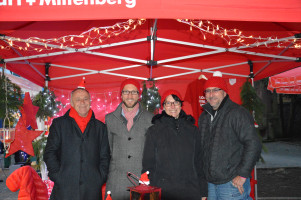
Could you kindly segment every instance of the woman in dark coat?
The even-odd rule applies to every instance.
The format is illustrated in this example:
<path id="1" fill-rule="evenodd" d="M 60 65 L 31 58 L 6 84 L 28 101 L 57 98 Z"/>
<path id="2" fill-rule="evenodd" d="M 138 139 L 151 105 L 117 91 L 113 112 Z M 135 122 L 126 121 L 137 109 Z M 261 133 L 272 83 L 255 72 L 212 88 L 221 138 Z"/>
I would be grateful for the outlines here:
<path id="1" fill-rule="evenodd" d="M 161 114 L 154 116 L 152 120 L 153 125 L 147 131 L 143 157 L 143 168 L 142 173 L 149 170 L 150 185 L 162 188 L 162 200 L 199 200 L 204 199 L 207 195 L 207 183 L 203 175 L 202 164 L 202 160 L 200 136 L 197 128 L 194 124 L 194 120 L 192 116 L 186 114 L 182 109 L 182 103 L 181 96 L 176 90 L 169 90 L 162 95 L 161 103 L 164 109 Z"/>

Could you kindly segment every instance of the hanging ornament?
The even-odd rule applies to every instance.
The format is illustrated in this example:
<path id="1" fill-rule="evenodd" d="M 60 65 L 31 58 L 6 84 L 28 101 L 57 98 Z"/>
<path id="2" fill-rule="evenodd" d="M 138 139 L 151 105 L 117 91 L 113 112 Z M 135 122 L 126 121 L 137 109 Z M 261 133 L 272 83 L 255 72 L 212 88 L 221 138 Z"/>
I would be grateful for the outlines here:
<path id="1" fill-rule="evenodd" d="M 141 105 L 147 110 L 153 113 L 155 113 L 159 111 L 160 105 L 161 97 L 158 91 L 158 89 L 155 85 L 155 81 L 150 81 L 148 82 L 144 81 L 143 84 L 143 88 L 141 101 Z M 150 84 L 152 86 L 148 88 L 147 88 L 146 84 Z"/>
<path id="2" fill-rule="evenodd" d="M 32 101 L 30 97 L 29 92 L 27 92 L 25 93 L 24 102 L 21 108 L 20 109 L 22 116 L 26 123 L 26 127 L 27 127 L 31 126 L 32 129 L 37 129 L 36 115 L 39 109 L 39 107 L 32 104 Z"/>
<path id="3" fill-rule="evenodd" d="M 32 141 L 42 134 L 45 131 L 35 131 L 29 130 L 26 128 L 26 124 L 25 119 L 22 118 L 24 117 L 21 117 L 18 122 L 16 126 L 15 133 L 15 138 L 13 142 L 11 143 L 9 153 L 4 157 L 7 157 L 20 150 L 25 152 L 30 155 L 33 156 L 35 155 L 34 152 L 32 144 Z"/>
<path id="4" fill-rule="evenodd" d="M 6 116 L 3 121 L 3 128 L 0 128 L 0 141 L 3 143 L 4 147 L 5 151 L 6 149 L 6 154 L 8 154 L 10 149 L 10 144 L 14 141 L 15 135 L 15 129 L 10 127 L 10 121 L 8 117 L 9 116 Z M 8 123 L 8 128 L 6 128 L 6 123 L 5 125 L 6 120 Z"/>
<path id="5" fill-rule="evenodd" d="M 41 119 L 47 119 L 49 116 L 50 118 L 52 117 L 59 111 L 62 104 L 60 101 L 56 101 L 56 97 L 53 91 L 51 91 L 46 87 L 45 87 L 34 97 L 33 104 L 34 105 L 39 107 L 39 109 L 36 116 L 37 117 Z"/>

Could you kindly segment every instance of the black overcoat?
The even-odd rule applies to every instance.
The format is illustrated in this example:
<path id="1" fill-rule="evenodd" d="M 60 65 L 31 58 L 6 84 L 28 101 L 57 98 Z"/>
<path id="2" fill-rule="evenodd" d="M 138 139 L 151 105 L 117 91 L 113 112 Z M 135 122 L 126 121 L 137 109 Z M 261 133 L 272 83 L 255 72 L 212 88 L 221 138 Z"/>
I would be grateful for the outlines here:
<path id="1" fill-rule="evenodd" d="M 54 187 L 51 195 L 51 199 L 60 200 L 101 200 L 101 186 L 106 182 L 109 165 L 110 154 L 107 131 L 105 124 L 96 119 L 95 119 L 94 112 L 83 134 L 74 119 L 69 116 L 70 109 L 64 116 L 54 119 L 50 128 L 50 132 L 48 137 L 44 155 L 44 160 L 47 166 L 49 172 L 48 176 L 54 183 Z"/>
<path id="2" fill-rule="evenodd" d="M 184 111 L 181 111 L 178 120 L 168 115 L 163 110 L 162 114 L 154 116 L 152 122 L 155 124 L 149 128 L 146 135 L 146 140 L 144 148 L 143 161 L 143 171 L 141 172 L 149 171 L 150 185 L 160 187 L 162 190 L 162 200 L 200 200 L 202 196 L 207 197 L 207 183 L 204 176 L 202 166 L 202 159 L 200 135 L 196 126 L 194 126 L 194 120 L 191 115 L 186 115 Z"/>

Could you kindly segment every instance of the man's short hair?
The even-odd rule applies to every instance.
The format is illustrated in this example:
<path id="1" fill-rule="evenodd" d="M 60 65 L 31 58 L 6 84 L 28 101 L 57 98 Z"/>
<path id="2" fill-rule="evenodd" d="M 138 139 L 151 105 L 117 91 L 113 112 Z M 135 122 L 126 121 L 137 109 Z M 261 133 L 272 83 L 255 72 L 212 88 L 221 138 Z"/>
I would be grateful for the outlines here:
<path id="1" fill-rule="evenodd" d="M 79 90 L 81 90 L 86 91 L 89 95 L 90 100 L 91 98 L 89 91 L 85 90 L 87 89 L 81 88 L 77 88 L 75 89 L 71 92 L 71 96 L 70 101 L 72 100 L 72 97 L 74 93 L 75 92 Z"/>

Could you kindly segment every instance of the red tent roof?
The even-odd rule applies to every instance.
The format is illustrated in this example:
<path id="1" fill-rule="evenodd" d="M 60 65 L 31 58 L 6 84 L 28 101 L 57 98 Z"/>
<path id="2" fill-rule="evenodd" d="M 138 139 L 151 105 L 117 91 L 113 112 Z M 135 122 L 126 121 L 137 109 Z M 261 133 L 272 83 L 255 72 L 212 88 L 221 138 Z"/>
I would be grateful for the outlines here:
<path id="1" fill-rule="evenodd" d="M 278 22 L 300 22 L 301 16 L 301 4 L 299 0 L 243 0 L 215 0 L 211 1 L 199 0 L 172 1 L 152 0 L 100 0 L 46 0 L 30 1 L 20 0 L 16 1 L 10 0 L 3 0 L 0 3 L 1 8 L 0 17 L 0 21 L 51 21 L 74 20 L 124 19 L 133 18 L 144 18 L 151 19 L 155 18 L 166 19 L 174 19 L 178 18 L 191 19 L 221 20 L 240 21 L 255 21 Z"/>
<path id="2" fill-rule="evenodd" d="M 45 50 L 45 46 L 34 45 L 33 39 L 18 43 L 19 38 L 26 39 L 30 37 L 34 37 L 46 39 L 51 38 L 58 38 L 63 36 L 78 35 L 94 27 L 103 27 L 127 20 L 77 21 L 41 22 L 21 23 L 23 22 L 0 23 L 0 31 L 6 33 L 0 45 L 7 47 L 0 50 L 0 54 L 9 69 L 22 76 L 40 85 L 44 85 L 46 63 L 50 64 L 49 73 L 50 81 L 49 86 L 55 88 L 72 89 L 80 80 L 82 76 L 86 76 L 87 87 L 93 88 L 118 82 L 129 76 L 143 80 L 150 78 L 159 80 L 166 78 L 178 80 L 194 79 L 199 76 L 200 72 L 204 73 L 208 76 L 214 71 L 219 70 L 229 77 L 247 77 L 250 73 L 250 64 L 253 65 L 253 71 L 256 79 L 267 77 L 295 67 L 300 66 L 299 60 L 301 49 L 294 46 L 300 41 L 294 42 L 295 34 L 301 33 L 301 23 L 240 22 L 214 21 L 210 22 L 227 30 L 240 30 L 244 36 L 252 36 L 258 38 L 289 38 L 285 40 L 275 42 L 271 39 L 263 40 L 243 38 L 248 46 L 241 44 L 228 44 L 228 40 L 219 36 L 204 32 L 196 28 L 191 29 L 189 25 L 173 20 L 157 20 L 157 30 L 155 40 L 151 41 L 146 38 L 151 35 L 150 29 L 154 24 L 155 20 L 146 20 L 141 26 L 137 25 L 135 30 L 127 31 L 117 36 L 112 36 L 101 43 L 90 47 L 83 44 L 88 39 L 84 38 L 77 43 L 85 45 L 75 47 L 69 46 L 62 49 L 60 45 L 52 43 L 55 47 L 51 50 Z M 30 47 L 34 46 L 44 50 L 40 52 L 33 49 L 29 50 L 23 50 L 31 40 Z M 15 48 L 8 48 L 10 38 L 14 39 Z M 157 61 L 151 65 L 147 63 L 152 60 Z M 24 48 L 19 50 L 17 45 Z M 92 36 L 88 40 L 93 41 Z M 89 35 L 96 31 L 92 30 Z"/>
<path id="3" fill-rule="evenodd" d="M 268 89 L 272 91 L 276 90 L 277 93 L 292 94 L 301 94 L 301 67 L 299 67 L 270 77 L 269 82 Z"/>
<path id="4" fill-rule="evenodd" d="M 223 72 L 226 77 L 244 78 L 249 76 L 251 67 L 256 80 L 260 79 L 300 66 L 300 62 L 301 4 L 299 0 L 288 0 L 284 2 L 280 0 L 242 1 L 235 0 L 225 1 L 220 0 L 210 1 L 189 0 L 185 1 L 145 1 L 127 0 L 123 1 L 77 0 L 60 0 L 20 1 L 4 0 L 0 4 L 0 41 L 0 55 L 8 69 L 42 86 L 46 77 L 46 63 L 50 66 L 48 75 L 50 79 L 49 86 L 53 88 L 72 89 L 85 75 L 88 89 L 107 87 L 118 84 L 125 78 L 130 77 L 145 80 L 152 78 L 156 80 L 194 80 L 203 72 L 206 76 L 211 76 L 212 72 L 218 70 Z M 147 20 L 124 20 L 124 18 L 147 18 Z M 202 20 L 175 20 L 176 18 L 193 19 L 204 19 Z"/>

